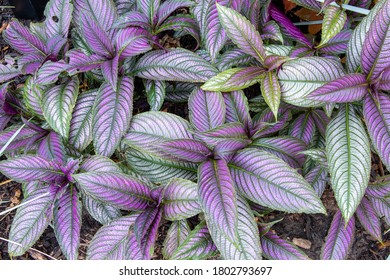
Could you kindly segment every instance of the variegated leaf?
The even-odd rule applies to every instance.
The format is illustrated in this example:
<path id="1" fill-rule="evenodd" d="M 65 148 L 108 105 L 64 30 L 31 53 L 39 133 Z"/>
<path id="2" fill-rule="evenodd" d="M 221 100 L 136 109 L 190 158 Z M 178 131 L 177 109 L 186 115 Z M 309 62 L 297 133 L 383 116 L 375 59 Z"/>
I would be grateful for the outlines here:
<path id="1" fill-rule="evenodd" d="M 189 234 L 190 234 L 191 230 L 186 220 L 181 220 L 177 221 L 174 221 L 169 228 L 169 229 L 164 240 L 162 252 L 164 259 L 170 259 L 175 251 L 185 240 Z"/>
<path id="2" fill-rule="evenodd" d="M 347 15 L 345 11 L 338 7 L 334 6 L 328 6 L 325 10 L 324 14 L 324 18 L 322 26 L 321 42 L 320 42 L 319 46 L 321 46 L 325 44 L 332 38 L 342 30 L 346 21 L 347 17 Z"/>

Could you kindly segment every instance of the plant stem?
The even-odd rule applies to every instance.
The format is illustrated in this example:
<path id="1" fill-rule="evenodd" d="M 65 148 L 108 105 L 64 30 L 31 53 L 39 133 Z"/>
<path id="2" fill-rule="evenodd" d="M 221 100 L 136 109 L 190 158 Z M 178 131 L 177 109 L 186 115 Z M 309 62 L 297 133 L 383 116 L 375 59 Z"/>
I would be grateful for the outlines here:
<path id="1" fill-rule="evenodd" d="M 345 4 L 341 4 L 341 6 L 343 9 L 358 13 L 366 15 L 370 14 L 368 13 L 371 11 L 363 8 L 357 7 L 350 5 Z M 329 5 L 336 6 L 340 6 L 334 2 Z M 324 0 L 315 0 L 322 3 L 324 3 Z"/>

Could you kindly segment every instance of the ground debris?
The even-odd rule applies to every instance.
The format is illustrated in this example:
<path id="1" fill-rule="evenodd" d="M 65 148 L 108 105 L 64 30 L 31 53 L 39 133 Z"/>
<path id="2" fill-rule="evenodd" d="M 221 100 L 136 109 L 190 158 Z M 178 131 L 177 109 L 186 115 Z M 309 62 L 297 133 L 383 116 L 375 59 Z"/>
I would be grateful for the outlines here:
<path id="1" fill-rule="evenodd" d="M 299 247 L 301 247 L 301 248 L 309 250 L 310 249 L 312 244 L 309 240 L 301 238 L 293 238 L 292 242 Z"/>

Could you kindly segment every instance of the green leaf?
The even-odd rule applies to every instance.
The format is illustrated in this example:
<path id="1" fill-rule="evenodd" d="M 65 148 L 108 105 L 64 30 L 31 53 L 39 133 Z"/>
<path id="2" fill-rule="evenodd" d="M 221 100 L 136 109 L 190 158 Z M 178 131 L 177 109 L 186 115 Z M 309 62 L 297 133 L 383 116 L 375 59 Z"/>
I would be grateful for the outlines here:
<path id="1" fill-rule="evenodd" d="M 371 161 L 370 144 L 368 136 L 361 121 L 354 111 L 352 105 L 346 104 L 339 112 L 335 118 L 329 123 L 326 133 L 326 150 L 329 169 L 331 177 L 331 184 L 334 191 L 336 200 L 344 218 L 347 224 L 354 213 L 360 202 L 364 194 L 367 187 L 371 168 Z"/>
<path id="2" fill-rule="evenodd" d="M 346 12 L 338 7 L 334 6 L 328 6 L 325 10 L 324 18 L 322 28 L 322 34 L 321 41 L 318 47 L 320 47 L 325 44 L 343 29 L 345 23 L 347 18 L 347 16 Z"/>
<path id="3" fill-rule="evenodd" d="M 267 104 L 273 113 L 275 117 L 276 122 L 277 120 L 278 111 L 279 107 L 281 98 L 281 92 L 280 85 L 278 81 L 278 77 L 276 76 L 275 72 L 271 71 L 267 72 L 261 80 L 261 92 L 264 99 Z"/>

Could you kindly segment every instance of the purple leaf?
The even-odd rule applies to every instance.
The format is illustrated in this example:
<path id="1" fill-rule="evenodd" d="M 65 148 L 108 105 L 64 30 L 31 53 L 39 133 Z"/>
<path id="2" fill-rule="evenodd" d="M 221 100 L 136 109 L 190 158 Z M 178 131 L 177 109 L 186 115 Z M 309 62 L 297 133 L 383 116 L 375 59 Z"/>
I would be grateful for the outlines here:
<path id="1" fill-rule="evenodd" d="M 379 217 L 383 218 L 387 225 L 390 226 L 390 198 L 370 198 L 370 200 L 375 211 Z"/>
<path id="2" fill-rule="evenodd" d="M 3 83 L 19 75 L 20 74 L 20 70 L 19 70 L 10 64 L 5 64 L 7 65 L 0 64 L 0 83 Z"/>
<path id="3" fill-rule="evenodd" d="M 251 23 L 244 17 L 237 12 L 229 8 L 217 4 L 218 13 L 221 23 L 230 39 L 241 49 L 245 52 L 251 55 L 255 58 L 261 63 L 263 63 L 266 56 L 265 51 L 263 47 L 263 43 L 259 33 Z"/>
<path id="4" fill-rule="evenodd" d="M 21 24 L 18 20 L 13 20 L 8 27 L 3 33 L 4 40 L 15 50 L 22 54 L 34 53 L 38 53 L 45 54 L 45 46 L 42 40 L 37 36 L 31 33 L 29 29 L 25 26 Z"/>
<path id="5" fill-rule="evenodd" d="M 372 22 L 365 39 L 363 44 L 361 60 L 361 64 L 363 72 L 368 75 L 367 77 L 368 79 L 373 78 L 373 79 L 377 78 L 384 69 L 390 66 L 390 1 L 384 1 L 384 3 Z"/>
<path id="6" fill-rule="evenodd" d="M 130 215 L 118 218 L 103 226 L 102 226 L 94 236 L 88 248 L 87 255 L 87 259 L 92 260 L 123 260 L 127 259 L 129 244 L 130 236 L 132 235 L 131 228 L 139 214 L 130 214 Z"/>
<path id="7" fill-rule="evenodd" d="M 140 246 L 141 246 L 141 242 L 147 234 L 151 227 L 160 210 L 160 209 L 156 207 L 157 208 L 149 208 L 144 211 L 138 215 L 138 216 L 134 223 L 134 233 L 137 241 Z"/>
<path id="8" fill-rule="evenodd" d="M 158 9 L 160 5 L 160 0 L 136 0 L 137 5 L 137 9 L 145 15 L 147 15 L 148 16 L 150 25 L 153 26 L 155 25 L 157 20 L 156 18 L 156 14 Z"/>
<path id="9" fill-rule="evenodd" d="M 27 74 L 34 74 L 44 61 L 46 57 L 43 54 L 39 53 L 32 53 L 21 56 L 18 61 L 18 65 L 21 69 L 20 73 Z"/>
<path id="10" fill-rule="evenodd" d="M 189 117 L 191 124 L 199 131 L 206 131 L 212 129 L 221 125 L 225 122 L 225 116 L 226 108 L 222 94 L 219 92 L 211 92 L 203 91 L 202 89 L 196 88 L 192 93 L 188 101 Z"/>
<path id="11" fill-rule="evenodd" d="M 46 52 L 52 57 L 56 58 L 59 54 L 63 47 L 66 43 L 67 42 L 67 38 L 63 38 L 62 36 L 56 36 L 48 39 L 46 45 Z"/>
<path id="12" fill-rule="evenodd" d="M 346 54 L 346 67 L 349 73 L 353 73 L 358 71 L 358 69 L 361 65 L 362 53 L 363 45 L 368 33 L 370 27 L 375 17 L 381 9 L 383 5 L 387 1 L 380 1 L 371 9 L 369 14 L 365 17 L 362 20 L 359 24 L 354 30 L 348 43 Z"/>
<path id="13" fill-rule="evenodd" d="M 224 99 L 226 107 L 226 122 L 239 122 L 243 124 L 245 128 L 248 128 L 251 123 L 251 119 L 249 111 L 248 101 L 243 91 L 235 91 L 223 94 Z"/>
<path id="14" fill-rule="evenodd" d="M 65 147 L 60 136 L 56 133 L 52 131 L 44 138 L 42 140 L 39 145 L 37 153 L 38 155 L 43 157 L 50 161 L 55 161 L 62 164 L 66 162 L 66 154 Z"/>
<path id="15" fill-rule="evenodd" d="M 258 118 L 254 118 L 252 127 L 251 132 L 252 138 L 255 139 L 266 136 L 270 135 L 282 129 L 286 126 L 287 122 L 291 117 L 291 111 L 284 109 L 279 109 L 279 114 L 277 123 L 275 119 L 273 112 L 268 108 L 264 110 Z"/>
<path id="16" fill-rule="evenodd" d="M 218 17 L 218 13 L 216 5 L 216 1 L 199 1 L 195 6 L 193 10 L 194 17 L 199 25 L 200 29 L 200 34 L 205 48 L 210 55 L 212 61 L 215 62 L 216 58 L 226 42 L 227 38 L 225 30 L 223 29 L 220 21 Z"/>
<path id="17" fill-rule="evenodd" d="M 205 142 L 209 147 L 213 147 L 222 141 L 230 139 L 239 140 L 245 140 L 249 143 L 250 142 L 247 136 L 245 129 L 241 123 L 227 123 L 213 129 L 203 132 L 196 132 L 197 139 L 198 138 Z"/>
<path id="18" fill-rule="evenodd" d="M 188 82 L 204 82 L 217 74 L 217 69 L 198 55 L 190 51 L 179 48 L 166 51 L 161 50 L 149 52 L 138 61 L 135 67 L 135 74 L 140 77 L 145 79 Z"/>
<path id="19" fill-rule="evenodd" d="M 93 139 L 92 130 L 92 110 L 97 94 L 97 89 L 84 92 L 79 95 L 72 113 L 72 118 L 70 124 L 69 137 L 69 141 L 74 147 L 80 151 L 83 151 L 91 143 Z"/>
<path id="20" fill-rule="evenodd" d="M 113 59 L 105 61 L 101 66 L 101 71 L 105 81 L 109 84 L 111 85 L 113 91 L 117 91 L 118 89 L 118 82 L 119 60 L 119 56 L 115 56 Z"/>
<path id="21" fill-rule="evenodd" d="M 360 204 L 357 209 L 356 212 L 356 216 L 361 224 L 368 233 L 373 237 L 380 242 L 382 242 L 381 223 L 380 219 L 374 209 L 370 201 L 365 197 L 363 197 Z"/>
<path id="22" fill-rule="evenodd" d="M 124 135 L 129 127 L 132 114 L 133 87 L 134 89 L 133 78 L 123 77 L 118 83 L 118 90 L 115 92 L 109 84 L 105 83 L 100 87 L 95 102 L 92 113 L 93 118 L 92 124 L 93 142 L 95 150 L 98 154 L 106 156 L 111 156 L 119 144 L 123 135 Z"/>
<path id="23" fill-rule="evenodd" d="M 162 157 L 169 159 L 183 161 L 195 162 L 198 163 L 206 161 L 211 154 L 210 150 L 203 143 L 203 142 L 192 139 L 176 139 L 174 140 L 169 140 L 161 142 L 154 144 Z"/>
<path id="24" fill-rule="evenodd" d="M 80 167 L 80 170 L 87 172 L 93 172 L 91 171 L 102 172 L 121 172 L 121 169 L 117 166 L 115 162 L 110 159 L 109 158 L 97 155 L 95 155 L 87 158 L 83 161 Z"/>
<path id="25" fill-rule="evenodd" d="M 213 149 L 214 158 L 217 159 L 223 159 L 227 162 L 229 162 L 235 153 L 236 152 L 248 146 L 250 142 L 250 140 L 246 139 L 225 139 L 227 140 L 222 140 L 217 143 Z"/>
<path id="26" fill-rule="evenodd" d="M 46 34 L 48 38 L 56 36 L 60 36 L 64 38 L 68 38 L 68 32 L 72 17 L 73 5 L 70 0 L 51 0 L 47 5 L 44 13 L 46 20 L 44 21 Z"/>
<path id="27" fill-rule="evenodd" d="M 379 84 L 379 88 L 382 90 L 387 91 L 385 90 L 390 91 L 390 67 L 386 69 L 382 72 L 381 80 L 380 78 Z"/>
<path id="28" fill-rule="evenodd" d="M 142 182 L 132 177 L 116 172 L 98 172 L 90 172 L 73 175 L 73 177 L 78 183 L 81 189 L 89 196 L 99 201 L 110 204 L 124 210 L 143 210 L 147 208 L 150 203 L 154 203 L 150 196 L 150 192 L 147 186 Z"/>
<path id="29" fill-rule="evenodd" d="M 268 39 L 282 43 L 283 43 L 283 36 L 280 30 L 280 28 L 278 24 L 274 21 L 268 21 L 262 28 L 262 32 L 261 36 L 262 40 L 268 40 Z"/>
<path id="30" fill-rule="evenodd" d="M 173 255 L 173 254 L 177 249 L 185 240 L 190 233 L 191 230 L 186 220 L 180 220 L 178 221 L 174 221 L 169 228 L 165 238 L 164 240 L 162 252 L 164 259 L 170 259 Z"/>
<path id="31" fill-rule="evenodd" d="M 327 170 L 319 165 L 312 169 L 305 175 L 305 179 L 313 188 L 319 197 L 321 197 L 326 187 L 327 183 Z"/>
<path id="32" fill-rule="evenodd" d="M 253 212 L 249 205 L 244 198 L 237 196 L 237 202 L 238 222 L 237 226 L 238 238 L 238 246 L 230 242 L 225 236 L 221 234 L 215 226 L 211 224 L 208 225 L 211 236 L 218 249 L 221 254 L 223 259 L 230 260 L 257 260 L 261 259 L 261 247 L 259 237 L 259 232 L 257 224 L 256 224 Z"/>
<path id="33" fill-rule="evenodd" d="M 300 153 L 307 149 L 307 145 L 301 140 L 293 137 L 287 136 L 278 136 L 280 137 L 265 138 L 261 138 L 257 139 L 252 142 L 251 147 L 266 151 L 273 154 L 287 163 L 293 168 L 296 169 L 302 168 L 305 161 L 305 156 Z"/>
<path id="34" fill-rule="evenodd" d="M 113 220 L 118 218 L 122 216 L 121 211 L 117 208 L 107 204 L 99 202 L 100 201 L 95 200 L 92 198 L 84 195 L 83 198 L 83 204 L 87 210 L 90 215 L 97 221 L 103 225 L 107 224 Z"/>
<path id="35" fill-rule="evenodd" d="M 48 90 L 43 94 L 42 99 L 41 107 L 45 118 L 53 130 L 60 134 L 63 138 L 68 138 L 69 135 L 70 123 L 72 116 L 72 112 L 76 102 L 79 90 L 79 81 L 77 77 L 74 77 L 67 82 L 57 86 L 54 86 Z"/>
<path id="36" fill-rule="evenodd" d="M 289 131 L 289 135 L 290 135 L 296 138 L 300 139 L 309 146 L 313 141 L 315 134 L 315 123 L 313 118 L 311 114 L 309 113 L 305 113 L 298 116 L 291 125 Z"/>
<path id="37" fill-rule="evenodd" d="M 219 56 L 217 60 L 216 65 L 219 70 L 224 71 L 234 67 L 245 67 L 249 64 L 254 64 L 256 63 L 254 58 L 240 49 L 233 49 L 225 52 L 221 55 Z"/>
<path id="38" fill-rule="evenodd" d="M 330 260 L 341 260 L 346 258 L 348 254 L 349 249 L 352 244 L 354 240 L 355 224 L 355 218 L 352 216 L 348 223 L 349 224 L 345 224 L 340 210 L 338 210 L 334 216 L 331 224 L 326 238 L 325 243 L 322 248 L 321 259 Z"/>
<path id="39" fill-rule="evenodd" d="M 150 260 L 152 255 L 153 255 L 155 243 L 157 239 L 158 228 L 159 228 L 162 216 L 162 211 L 158 207 L 158 211 L 154 219 L 151 224 L 151 226 L 147 229 L 146 234 L 142 240 L 140 245 L 136 239 L 134 234 L 129 241 L 128 258 L 132 260 Z"/>
<path id="40" fill-rule="evenodd" d="M 380 177 L 374 182 L 369 184 L 367 188 L 365 193 L 370 199 L 373 198 L 385 198 L 390 196 L 390 176 L 382 176 L 384 177 Z"/>
<path id="41" fill-rule="evenodd" d="M 263 256 L 270 260 L 306 260 L 310 258 L 303 252 L 299 249 L 293 244 L 287 241 L 280 238 L 279 236 L 272 232 L 267 232 L 266 234 L 260 237 L 261 245 L 263 253 L 262 252 Z"/>
<path id="42" fill-rule="evenodd" d="M 255 149 L 246 149 L 238 151 L 229 164 L 232 177 L 235 182 L 237 189 L 247 198 L 263 206 L 269 207 L 273 209 L 293 213 L 326 213 L 326 210 L 312 188 L 297 171 L 293 169 L 284 162 L 273 155 L 267 152 Z"/>
<path id="43" fill-rule="evenodd" d="M 97 68 L 108 59 L 96 54 L 88 55 L 85 54 L 81 51 L 76 49 L 72 49 L 66 53 L 66 56 L 69 57 L 69 67 L 67 71 L 68 71 L 69 75 L 73 75 L 78 73 L 83 72 L 89 71 Z"/>
<path id="44" fill-rule="evenodd" d="M 269 7 L 269 11 L 272 18 L 278 23 L 281 30 L 283 34 L 301 44 L 303 44 L 311 48 L 312 44 L 310 42 L 296 26 L 288 19 L 286 15 L 279 10 L 275 5 L 271 3 Z"/>
<path id="45" fill-rule="evenodd" d="M 29 155 L 25 155 L 0 162 L 0 171 L 6 176 L 18 182 L 41 181 L 51 183 L 58 182 L 62 180 L 64 175 L 60 169 L 58 164 L 54 162 L 49 161 L 42 157 L 38 156 Z"/>
<path id="46" fill-rule="evenodd" d="M 217 249 L 213 242 L 208 230 L 205 222 L 201 222 L 193 229 L 187 237 L 182 243 L 172 254 L 170 259 L 179 260 L 199 260 L 206 259 L 216 254 L 217 253 Z"/>
<path id="47" fill-rule="evenodd" d="M 238 234 L 236 230 L 238 221 L 237 206 L 237 201 L 235 187 L 227 165 L 224 160 L 212 160 L 203 163 L 199 166 L 198 191 L 199 201 L 205 214 L 207 223 L 212 225 L 219 233 L 225 236 L 228 240 L 234 244 L 238 244 Z"/>
<path id="48" fill-rule="evenodd" d="M 103 30 L 108 31 L 112 26 L 117 16 L 114 1 L 87 0 L 79 0 L 74 2 L 74 11 L 73 16 L 74 22 L 78 24 L 82 22 L 81 18 L 86 15 L 90 16 L 97 23 L 98 23 Z"/>
<path id="49" fill-rule="evenodd" d="M 21 244 L 21 246 L 11 243 L 8 246 L 8 251 L 11 256 L 20 256 L 33 246 L 50 223 L 53 215 L 51 210 L 53 201 L 49 195 L 44 194 L 48 192 L 46 188 L 41 188 L 32 194 L 22 202 L 28 202 L 28 203 L 18 208 L 12 223 L 9 235 L 9 239 L 14 242 Z"/>
<path id="50" fill-rule="evenodd" d="M 323 45 L 319 48 L 322 53 L 331 54 L 333 55 L 338 54 L 343 54 L 345 53 L 350 39 L 352 34 L 352 30 L 348 29 L 346 29 L 341 31 L 328 41 L 327 43 Z"/>
<path id="51" fill-rule="evenodd" d="M 201 87 L 203 90 L 229 92 L 243 89 L 247 88 L 261 80 L 260 77 L 266 70 L 260 67 L 254 66 L 253 67 L 237 68 L 232 68 L 224 71 L 215 76 L 210 79 Z"/>
<path id="52" fill-rule="evenodd" d="M 311 115 L 313 119 L 318 130 L 323 137 L 325 137 L 326 132 L 326 128 L 330 120 L 328 116 L 321 110 L 313 110 L 311 113 Z"/>
<path id="53" fill-rule="evenodd" d="M 327 83 L 310 93 L 307 98 L 317 101 L 326 102 L 333 102 L 338 103 L 353 102 L 361 100 L 367 92 L 368 86 L 365 75 L 360 74 L 356 73 L 357 74 L 350 74 L 346 75 Z"/>
<path id="54" fill-rule="evenodd" d="M 114 27 L 117 28 L 135 27 L 139 27 L 143 29 L 148 30 L 150 27 L 149 21 L 147 16 L 144 14 L 140 12 L 136 11 L 130 11 L 120 16 L 116 22 L 114 23 Z"/>
<path id="55" fill-rule="evenodd" d="M 36 75 L 36 77 L 35 82 L 42 85 L 46 85 L 54 83 L 57 81 L 60 74 L 65 71 L 69 68 L 69 65 L 63 60 L 59 60 L 61 61 L 54 62 L 50 61 L 46 61 L 39 69 Z"/>
<path id="56" fill-rule="evenodd" d="M 150 42 L 149 33 L 144 30 L 139 28 L 135 28 L 131 27 L 132 28 L 127 28 L 119 30 L 115 38 L 116 50 L 121 59 L 135 56 L 146 52 L 152 49 Z"/>
<path id="57" fill-rule="evenodd" d="M 164 195 L 162 203 L 163 214 L 165 219 L 172 221 L 180 220 L 192 217 L 200 213 L 201 209 L 198 202 L 197 185 L 191 181 L 182 179 L 174 178 L 167 185 L 164 190 Z"/>
<path id="58" fill-rule="evenodd" d="M 80 236 L 82 213 L 82 205 L 75 187 L 71 186 L 64 193 L 59 200 L 57 200 L 54 206 L 54 230 L 59 244 L 63 253 L 68 260 L 77 260 L 78 256 L 78 250 L 80 243 Z"/>
<path id="59" fill-rule="evenodd" d="M 383 93 L 377 92 L 375 98 L 371 94 L 367 94 L 364 100 L 363 109 L 363 113 L 367 129 L 374 147 L 381 159 L 388 169 L 390 169 L 390 101 L 390 97 Z"/>
<path id="60" fill-rule="evenodd" d="M 91 50 L 96 54 L 108 58 L 112 57 L 114 50 L 113 43 L 111 39 L 103 27 L 99 25 L 99 21 L 95 21 L 90 15 L 86 14 L 86 15 L 82 16 L 80 24 L 82 33 L 85 41 Z"/>
<path id="61" fill-rule="evenodd" d="M 160 25 L 175 11 L 182 8 L 186 8 L 190 7 L 194 5 L 193 1 L 187 0 L 168 0 L 166 1 L 162 2 L 157 11 L 157 25 Z"/>
<path id="62" fill-rule="evenodd" d="M 197 42 L 197 44 L 196 48 L 198 48 L 199 40 L 200 42 L 199 33 L 199 27 L 198 25 L 192 17 L 192 15 L 187 15 L 179 14 L 181 15 L 173 16 L 169 17 L 155 32 L 156 33 L 161 33 L 165 31 L 173 30 L 179 32 L 181 37 L 183 34 L 187 34 L 192 36 Z"/>
<path id="63" fill-rule="evenodd" d="M 45 135 L 46 135 L 46 132 L 42 131 L 37 131 L 37 130 L 30 127 L 23 127 L 21 130 L 14 139 L 8 146 L 5 151 L 11 151 L 26 147 L 27 146 L 32 142 L 36 141 Z M 14 134 L 21 128 L 21 125 L 13 125 L 0 132 L 0 147 L 3 148 Z"/>

